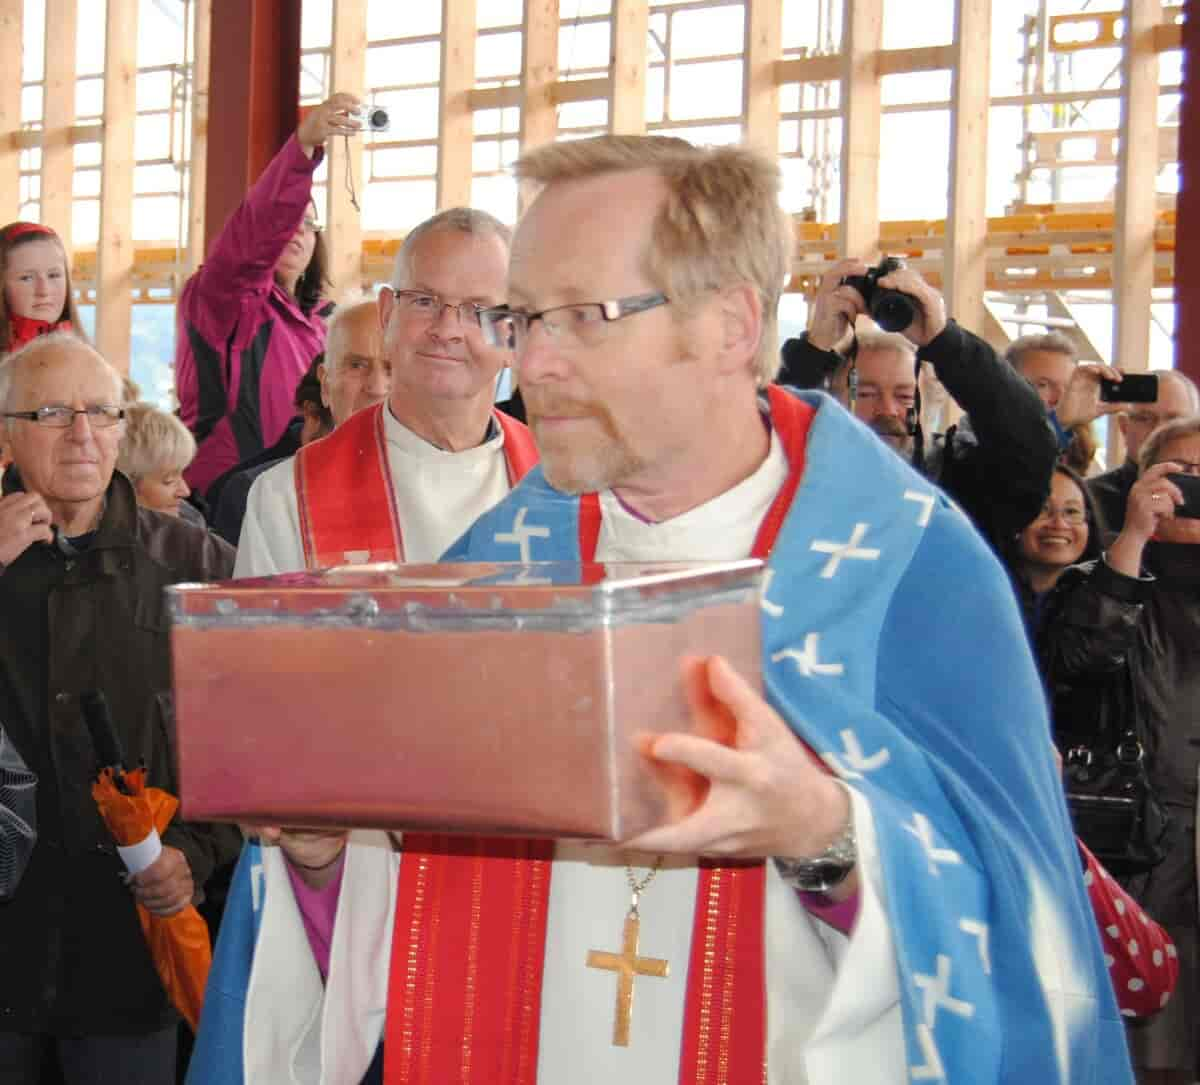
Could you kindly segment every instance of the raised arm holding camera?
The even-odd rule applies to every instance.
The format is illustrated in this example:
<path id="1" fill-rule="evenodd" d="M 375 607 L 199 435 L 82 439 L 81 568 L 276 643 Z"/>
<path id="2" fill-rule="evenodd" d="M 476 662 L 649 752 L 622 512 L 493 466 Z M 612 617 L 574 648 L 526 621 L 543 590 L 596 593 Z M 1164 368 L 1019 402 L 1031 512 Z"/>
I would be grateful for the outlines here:
<path id="1" fill-rule="evenodd" d="M 943 296 L 916 271 L 889 257 L 873 268 L 858 260 L 841 260 L 827 271 L 814 298 L 810 328 L 804 335 L 785 344 L 781 382 L 805 387 L 846 385 L 851 411 L 958 501 L 995 547 L 1037 516 L 1048 492 L 1057 447 L 1040 402 L 1028 384 L 1004 364 L 988 344 L 947 318 Z M 944 434 L 930 438 L 920 432 L 917 404 L 917 364 L 925 361 L 968 417 Z M 889 334 L 861 338 L 852 362 L 836 351 L 846 349 L 856 318 L 868 314 Z"/>
<path id="2" fill-rule="evenodd" d="M 220 474 L 278 441 L 293 415 L 293 399 L 297 384 L 324 346 L 328 293 L 327 260 L 312 194 L 312 176 L 324 158 L 324 144 L 332 137 L 353 135 L 361 130 L 361 102 L 351 94 L 336 94 L 307 112 L 294 134 L 282 147 L 228 219 L 203 264 L 185 285 L 179 302 L 175 378 L 182 419 L 196 437 L 199 450 L 185 477 L 193 490 L 203 494 Z"/>

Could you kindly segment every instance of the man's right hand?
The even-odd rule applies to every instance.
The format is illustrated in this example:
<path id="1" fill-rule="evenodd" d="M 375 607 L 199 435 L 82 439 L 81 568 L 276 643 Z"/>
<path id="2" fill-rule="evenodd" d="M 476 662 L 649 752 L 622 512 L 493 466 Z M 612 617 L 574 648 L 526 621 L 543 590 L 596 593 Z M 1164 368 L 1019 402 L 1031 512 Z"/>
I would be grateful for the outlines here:
<path id="1" fill-rule="evenodd" d="M 1177 463 L 1165 461 L 1147 468 L 1131 487 L 1127 500 L 1125 521 L 1121 532 L 1107 552 L 1107 563 L 1116 571 L 1132 578 L 1140 577 L 1142 556 L 1146 544 L 1155 535 L 1162 521 L 1175 517 L 1176 507 L 1184 503 L 1184 497 L 1179 487 L 1166 476 L 1183 468 Z"/>
<path id="2" fill-rule="evenodd" d="M 313 889 L 322 889 L 333 877 L 337 868 L 337 862 L 346 846 L 350 831 L 342 829 L 321 830 L 274 827 L 260 827 L 252 831 L 258 835 L 263 844 L 278 846 L 291 866 L 295 869 L 306 885 Z"/>
<path id="3" fill-rule="evenodd" d="M 12 565 L 33 543 L 54 541 L 51 529 L 52 515 L 41 495 L 23 492 L 10 494 L 0 498 L 0 566 Z"/>
<path id="4" fill-rule="evenodd" d="M 1076 426 L 1090 423 L 1101 416 L 1122 411 L 1126 405 L 1122 403 L 1106 403 L 1100 400 L 1100 380 L 1105 379 L 1120 382 L 1123 375 L 1113 367 L 1096 363 L 1079 363 L 1073 372 L 1055 412 L 1059 423 L 1065 429 L 1071 429 Z"/>
<path id="5" fill-rule="evenodd" d="M 857 316 L 866 312 L 862 297 L 857 290 L 842 283 L 843 278 L 865 274 L 869 267 L 861 260 L 843 259 L 832 265 L 823 277 L 812 303 L 812 313 L 808 329 L 808 341 L 820 350 L 832 351 L 839 345 L 853 326 Z"/>

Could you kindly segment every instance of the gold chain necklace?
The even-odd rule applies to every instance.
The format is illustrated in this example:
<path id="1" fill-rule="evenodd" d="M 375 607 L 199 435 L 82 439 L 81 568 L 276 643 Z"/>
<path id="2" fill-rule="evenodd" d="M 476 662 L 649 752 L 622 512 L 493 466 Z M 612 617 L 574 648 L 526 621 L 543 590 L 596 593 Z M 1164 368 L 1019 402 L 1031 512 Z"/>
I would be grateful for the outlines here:
<path id="1" fill-rule="evenodd" d="M 667 978 L 670 964 L 665 960 L 638 956 L 640 925 L 639 903 L 642 894 L 654 880 L 661 868 L 664 857 L 660 855 L 642 878 L 638 879 L 630 865 L 625 866 L 626 879 L 631 891 L 631 904 L 624 921 L 622 953 L 616 953 L 594 950 L 589 951 L 586 963 L 589 967 L 616 972 L 618 978 L 615 1017 L 612 1043 L 616 1046 L 629 1046 L 635 975 Z"/>

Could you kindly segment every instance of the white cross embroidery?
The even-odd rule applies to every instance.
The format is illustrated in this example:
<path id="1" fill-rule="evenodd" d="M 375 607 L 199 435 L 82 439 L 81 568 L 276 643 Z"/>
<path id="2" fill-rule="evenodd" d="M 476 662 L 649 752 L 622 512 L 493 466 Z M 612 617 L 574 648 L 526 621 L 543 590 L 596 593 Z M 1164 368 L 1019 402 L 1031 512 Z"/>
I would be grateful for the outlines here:
<path id="1" fill-rule="evenodd" d="M 843 760 L 847 769 L 854 771 L 845 773 L 860 778 L 863 773 L 870 772 L 883 767 L 890 761 L 890 751 L 885 747 L 881 747 L 871 756 L 866 755 L 857 736 L 853 730 L 847 728 L 839 732 L 843 742 L 843 751 L 841 755 L 829 754 L 826 759 L 840 769 Z"/>
<path id="2" fill-rule="evenodd" d="M 989 944 L 989 926 L 981 921 L 965 918 L 960 920 L 959 926 L 962 931 L 976 938 L 978 942 L 978 950 L 984 972 L 990 975 L 991 971 Z"/>
<path id="3" fill-rule="evenodd" d="M 524 506 L 516 513 L 511 532 L 494 534 L 494 541 L 498 543 L 509 543 L 516 544 L 519 548 L 519 560 L 525 564 L 531 561 L 529 539 L 534 538 L 549 538 L 551 534 L 550 528 L 545 526 L 535 527 L 525 525 L 525 519 L 529 508 Z"/>
<path id="4" fill-rule="evenodd" d="M 786 649 L 771 655 L 772 662 L 779 662 L 785 659 L 791 659 L 802 676 L 811 677 L 822 675 L 839 676 L 844 673 L 844 666 L 840 663 L 819 663 L 818 658 L 819 635 L 814 632 L 806 635 L 803 650 Z"/>
<path id="5" fill-rule="evenodd" d="M 916 813 L 912 824 L 904 824 L 905 830 L 915 836 L 922 843 L 929 861 L 930 872 L 935 876 L 941 876 L 937 868 L 938 864 L 958 864 L 962 862 L 960 855 L 952 849 L 935 847 L 933 840 L 933 828 L 927 818 L 921 813 Z"/>
<path id="6" fill-rule="evenodd" d="M 917 522 L 918 526 L 923 527 L 927 526 L 931 518 L 936 498 L 932 494 L 911 490 L 906 490 L 903 495 L 904 500 L 914 502 L 923 506 L 918 516 Z"/>
<path id="7" fill-rule="evenodd" d="M 916 1031 L 918 1045 L 925 1060 L 922 1065 L 910 1067 L 910 1073 L 913 1081 L 934 1080 L 945 1080 L 945 1071 L 931 1031 L 925 1024 L 917 1024 Z"/>
<path id="8" fill-rule="evenodd" d="M 772 618 L 780 618 L 785 611 L 783 606 L 770 602 L 767 597 L 774 575 L 775 570 L 767 570 L 764 575 L 761 591 L 760 602 L 762 610 Z"/>
<path id="9" fill-rule="evenodd" d="M 880 550 L 872 548 L 860 548 L 860 544 L 869 528 L 869 524 L 860 522 L 855 525 L 850 539 L 844 543 L 839 543 L 828 540 L 820 540 L 812 542 L 810 549 L 817 552 L 831 554 L 830 558 L 822 570 L 820 576 L 825 579 L 834 578 L 842 560 L 857 560 L 874 561 L 880 558 Z"/>
<path id="10" fill-rule="evenodd" d="M 949 993 L 951 962 L 948 956 L 939 954 L 936 959 L 937 975 L 933 976 L 921 973 L 914 973 L 914 984 L 924 992 L 923 1009 L 925 1024 L 931 1028 L 935 1028 L 938 1009 L 943 1008 L 949 1012 L 964 1018 L 972 1018 L 976 1009 L 972 1003 L 952 997 Z"/>

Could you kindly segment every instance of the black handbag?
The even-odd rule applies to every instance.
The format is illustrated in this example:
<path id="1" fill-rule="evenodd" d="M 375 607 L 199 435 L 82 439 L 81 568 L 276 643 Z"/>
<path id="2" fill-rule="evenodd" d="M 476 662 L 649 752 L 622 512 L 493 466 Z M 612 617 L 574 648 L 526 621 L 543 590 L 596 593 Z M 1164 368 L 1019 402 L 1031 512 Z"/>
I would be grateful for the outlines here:
<path id="1" fill-rule="evenodd" d="M 13 896 L 21 879 L 36 842 L 36 776 L 26 765 L 0 725 L 0 902 Z"/>
<path id="2" fill-rule="evenodd" d="M 1165 839 L 1170 820 L 1167 808 L 1157 798 L 1147 772 L 1144 747 L 1135 729 L 1127 728 L 1111 746 L 1100 742 L 1069 747 L 1064 756 L 1064 780 L 1069 808 L 1076 833 L 1101 863 L 1113 874 L 1122 876 L 1143 873 L 1158 865 L 1166 855 Z"/>

